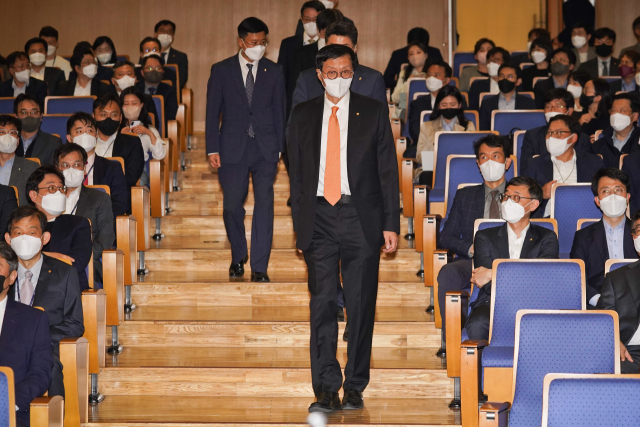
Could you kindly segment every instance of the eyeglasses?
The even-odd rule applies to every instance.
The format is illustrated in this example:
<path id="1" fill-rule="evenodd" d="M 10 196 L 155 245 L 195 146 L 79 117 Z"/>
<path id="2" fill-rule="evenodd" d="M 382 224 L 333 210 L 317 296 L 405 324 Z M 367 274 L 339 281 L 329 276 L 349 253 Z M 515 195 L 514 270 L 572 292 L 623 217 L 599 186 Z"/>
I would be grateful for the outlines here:
<path id="1" fill-rule="evenodd" d="M 637 227 L 631 230 L 632 234 L 638 236 L 636 235 L 640 235 L 640 226 Z"/>
<path id="2" fill-rule="evenodd" d="M 17 130 L 13 130 L 7 131 L 4 129 L 0 129 L 0 136 L 7 134 L 7 133 L 12 136 L 16 138 L 18 138 L 19 134 Z"/>
<path id="3" fill-rule="evenodd" d="M 625 195 L 626 191 L 624 188 L 619 187 L 612 190 L 607 188 L 603 189 L 598 193 L 601 197 L 601 199 L 605 198 L 612 194 L 616 195 L 621 196 Z"/>
<path id="4" fill-rule="evenodd" d="M 499 195 L 499 198 L 500 202 L 504 202 L 506 200 L 510 199 L 514 201 L 515 203 L 519 203 L 521 199 L 525 199 L 534 200 L 535 198 L 521 196 L 517 195 L 514 194 L 514 195 L 503 193 Z"/>
<path id="5" fill-rule="evenodd" d="M 147 48 L 148 49 L 143 49 L 143 53 L 158 52 L 160 51 L 156 48 L 151 49 Z"/>
<path id="6" fill-rule="evenodd" d="M 558 130 L 556 131 L 547 131 L 546 136 L 549 137 L 561 138 L 563 134 L 572 134 L 572 132 L 570 131 Z"/>
<path id="7" fill-rule="evenodd" d="M 335 79 L 339 76 L 344 79 L 348 79 L 352 77 L 354 73 L 352 70 L 344 70 L 339 73 L 336 71 L 330 71 L 327 73 L 322 72 L 322 74 L 326 75 L 329 80 L 333 80 Z"/>
<path id="8" fill-rule="evenodd" d="M 243 42 L 245 45 L 245 47 L 250 48 L 255 47 L 259 45 L 265 47 L 267 47 L 268 43 L 266 40 L 264 40 L 260 42 L 247 42 L 243 40 Z"/>
<path id="9" fill-rule="evenodd" d="M 72 167 L 75 169 L 84 170 L 85 163 L 80 161 L 79 161 L 72 163 L 68 163 L 64 162 L 59 164 L 58 166 L 60 170 L 66 170 Z"/>
<path id="10" fill-rule="evenodd" d="M 143 69 L 143 71 L 147 71 L 150 72 L 155 71 L 162 72 L 163 70 L 164 69 L 160 66 L 155 67 L 149 66 L 148 66 Z"/>
<path id="11" fill-rule="evenodd" d="M 48 190 L 48 193 L 53 194 L 57 191 L 59 191 L 64 194 L 66 194 L 67 190 L 67 186 L 65 185 L 57 187 L 55 185 L 51 185 L 47 187 L 41 187 L 43 188 L 38 187 L 38 190 Z"/>
<path id="12" fill-rule="evenodd" d="M 13 65 L 15 66 L 9 68 L 13 69 L 16 72 L 18 72 L 31 69 L 31 64 L 28 62 L 23 65 Z"/>
<path id="13" fill-rule="evenodd" d="M 41 112 L 38 110 L 27 110 L 23 109 L 18 111 L 18 116 L 20 117 L 24 117 L 31 116 L 36 117 L 40 116 Z"/>

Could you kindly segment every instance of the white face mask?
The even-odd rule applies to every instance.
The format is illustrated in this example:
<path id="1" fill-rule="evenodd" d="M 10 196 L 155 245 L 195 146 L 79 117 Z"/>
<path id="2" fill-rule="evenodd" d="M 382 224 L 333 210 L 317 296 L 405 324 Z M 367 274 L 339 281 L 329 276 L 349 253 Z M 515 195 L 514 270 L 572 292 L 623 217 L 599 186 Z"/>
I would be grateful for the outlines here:
<path id="1" fill-rule="evenodd" d="M 630 116 L 624 115 L 620 113 L 615 113 L 610 116 L 610 123 L 614 130 L 621 131 L 627 127 L 631 124 L 631 120 Z"/>
<path id="2" fill-rule="evenodd" d="M 97 73 L 97 65 L 95 64 L 91 64 L 82 68 L 82 72 L 87 78 L 91 79 L 95 77 Z"/>
<path id="3" fill-rule="evenodd" d="M 310 37 L 313 38 L 317 35 L 317 27 L 316 22 L 310 22 L 308 23 L 304 23 L 303 25 L 305 33 Z"/>
<path id="4" fill-rule="evenodd" d="M 335 3 L 334 1 L 322 0 L 321 1 L 327 9 L 332 9 L 334 7 Z"/>
<path id="5" fill-rule="evenodd" d="M 138 120 L 142 106 L 142 105 L 137 106 L 133 106 L 129 105 L 130 106 L 124 106 L 123 108 L 123 112 L 125 116 L 128 120 Z"/>
<path id="6" fill-rule="evenodd" d="M 634 247 L 637 253 L 638 252 L 640 255 L 640 237 L 636 237 L 635 239 L 634 237 Z"/>
<path id="7" fill-rule="evenodd" d="M 80 170 L 70 167 L 62 172 L 65 179 L 65 183 L 68 187 L 72 188 L 76 188 L 80 186 L 84 179 L 84 171 Z"/>
<path id="8" fill-rule="evenodd" d="M 546 52 L 535 51 L 531 53 L 531 56 L 534 63 L 537 64 L 541 63 L 545 60 L 547 56 Z"/>
<path id="9" fill-rule="evenodd" d="M 47 55 L 50 56 L 54 55 L 57 49 L 56 46 L 52 45 L 48 45 L 47 51 Z"/>
<path id="10" fill-rule="evenodd" d="M 244 54 L 251 60 L 254 61 L 259 61 L 263 56 L 265 52 L 267 46 L 257 45 L 251 48 L 247 48 L 245 44 Z M 243 43 L 244 45 L 244 40 Z"/>
<path id="11" fill-rule="evenodd" d="M 560 112 L 547 112 L 545 113 L 545 117 L 547 124 L 550 120 L 550 119 L 558 115 L 563 114 Z"/>
<path id="12" fill-rule="evenodd" d="M 18 138 L 8 134 L 3 134 L 5 135 L 0 136 L 0 152 L 7 154 L 14 153 L 17 147 L 18 143 Z"/>
<path id="13" fill-rule="evenodd" d="M 482 175 L 485 181 L 490 182 L 494 182 L 500 180 L 504 176 L 505 172 L 505 163 L 500 163 L 493 160 L 489 160 L 479 166 Z"/>
<path id="14" fill-rule="evenodd" d="M 573 85 L 569 84 L 568 86 L 567 84 L 567 91 L 571 93 L 574 98 L 579 98 L 583 91 L 582 87 L 580 86 Z"/>
<path id="15" fill-rule="evenodd" d="M 52 194 L 48 194 L 42 197 L 42 202 L 40 206 L 51 215 L 57 216 L 63 213 L 66 209 L 66 195 L 58 191 Z"/>
<path id="16" fill-rule="evenodd" d="M 573 134 L 563 139 L 552 137 L 546 139 L 546 147 L 551 156 L 555 157 L 559 156 L 563 154 L 567 151 L 570 146 L 567 140 L 573 136 Z"/>
<path id="17" fill-rule="evenodd" d="M 39 66 L 45 63 L 46 61 L 46 55 L 42 53 L 33 53 L 29 55 L 30 63 L 31 61 L 32 65 Z"/>
<path id="18" fill-rule="evenodd" d="M 101 53 L 103 54 L 98 54 L 97 57 L 100 63 L 102 64 L 106 64 L 111 59 L 112 53 Z"/>
<path id="19" fill-rule="evenodd" d="M 167 34 L 159 34 L 158 37 L 157 37 L 160 42 L 162 47 L 166 47 L 170 46 L 173 40 L 173 38 L 171 35 Z"/>
<path id="20" fill-rule="evenodd" d="M 513 224 L 519 222 L 523 218 L 526 213 L 524 207 L 518 203 L 515 202 L 511 199 L 509 199 L 501 204 L 501 212 L 502 218 L 508 222 Z"/>
<path id="21" fill-rule="evenodd" d="M 575 36 L 571 38 L 573 46 L 578 49 L 579 49 L 584 46 L 587 42 L 587 38 L 582 36 Z"/>
<path id="22" fill-rule="evenodd" d="M 331 81 L 328 79 L 324 80 L 326 92 L 331 96 L 342 99 L 341 98 L 349 91 L 352 80 L 352 78 L 346 79 L 339 77 Z"/>
<path id="23" fill-rule="evenodd" d="M 640 86 L 640 73 L 637 73 L 635 76 L 635 81 L 638 86 Z"/>
<path id="24" fill-rule="evenodd" d="M 481 52 L 478 52 L 476 56 L 477 56 L 477 60 L 480 65 L 486 65 L 487 59 L 487 52 L 485 51 Z"/>
<path id="25" fill-rule="evenodd" d="M 15 72 L 15 79 L 22 83 L 26 83 L 29 81 L 30 75 L 30 71 L 31 70 L 28 69 L 17 72 Z"/>
<path id="26" fill-rule="evenodd" d="M 625 214 L 627 207 L 627 198 L 613 194 L 611 194 L 600 201 L 600 208 L 604 214 L 611 218 L 617 218 Z"/>
<path id="27" fill-rule="evenodd" d="M 42 242 L 41 238 L 39 238 L 24 234 L 11 239 L 10 247 L 15 251 L 17 256 L 21 259 L 27 261 L 33 258 L 40 250 L 42 246 Z"/>
<path id="28" fill-rule="evenodd" d="M 129 87 L 130 87 L 134 86 L 136 79 L 133 77 L 126 75 L 119 79 L 115 79 L 117 83 L 117 84 L 121 91 Z"/>
<path id="29" fill-rule="evenodd" d="M 92 135 L 86 133 L 73 137 L 73 142 L 84 148 L 86 152 L 88 152 L 94 149 L 96 145 L 96 137 Z"/>
<path id="30" fill-rule="evenodd" d="M 427 87 L 430 92 L 435 92 L 439 90 L 443 87 L 443 84 L 442 80 L 432 76 L 433 77 L 428 77 L 426 80 L 426 85 Z"/>
<path id="31" fill-rule="evenodd" d="M 488 72 L 489 76 L 492 77 L 497 77 L 500 66 L 501 65 L 496 63 L 490 62 L 492 63 L 487 64 Z"/>

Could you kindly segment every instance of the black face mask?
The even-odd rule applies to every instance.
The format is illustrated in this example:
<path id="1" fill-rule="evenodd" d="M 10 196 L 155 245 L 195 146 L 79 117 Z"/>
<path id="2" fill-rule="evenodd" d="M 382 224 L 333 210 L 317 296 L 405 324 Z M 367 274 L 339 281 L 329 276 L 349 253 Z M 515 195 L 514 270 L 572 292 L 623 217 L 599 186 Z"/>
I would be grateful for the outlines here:
<path id="1" fill-rule="evenodd" d="M 595 51 L 598 56 L 603 57 L 607 57 L 611 55 L 613 50 L 613 46 L 604 44 L 599 45 L 595 46 Z"/>
<path id="2" fill-rule="evenodd" d="M 96 124 L 99 131 L 103 134 L 109 136 L 113 135 L 118 130 L 120 126 L 120 122 L 109 118 L 106 119 L 101 121 L 97 121 Z"/>
<path id="3" fill-rule="evenodd" d="M 22 118 L 20 119 L 22 124 L 22 129 L 26 132 L 32 132 L 37 131 L 39 127 L 41 122 L 41 118 L 37 117 L 27 116 L 29 117 Z"/>
<path id="4" fill-rule="evenodd" d="M 582 93 L 579 99 L 580 105 L 583 108 L 587 108 L 592 104 L 593 104 L 595 96 L 588 96 L 583 93 Z"/>
<path id="5" fill-rule="evenodd" d="M 448 120 L 452 120 L 455 116 L 456 118 L 460 112 L 460 108 L 445 108 L 447 109 L 442 109 L 440 110 L 441 114 L 444 118 Z"/>
<path id="6" fill-rule="evenodd" d="M 158 84 L 162 81 L 163 75 L 163 73 L 158 71 L 145 71 L 144 74 L 144 78 L 147 83 L 152 84 Z"/>
<path id="7" fill-rule="evenodd" d="M 557 76 L 566 75 L 569 71 L 570 65 L 563 64 L 558 62 L 555 62 L 550 65 L 552 75 Z"/>
<path id="8" fill-rule="evenodd" d="M 515 82 L 510 81 L 505 78 L 499 81 L 498 80 L 498 84 L 499 90 L 503 93 L 508 93 L 512 92 L 515 88 L 516 86 Z"/>

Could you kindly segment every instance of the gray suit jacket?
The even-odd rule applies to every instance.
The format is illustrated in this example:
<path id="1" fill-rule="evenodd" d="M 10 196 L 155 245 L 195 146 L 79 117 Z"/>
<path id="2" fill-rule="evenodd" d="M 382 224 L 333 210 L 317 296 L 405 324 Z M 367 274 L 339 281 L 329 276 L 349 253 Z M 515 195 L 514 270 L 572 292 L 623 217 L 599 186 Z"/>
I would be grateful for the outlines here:
<path id="1" fill-rule="evenodd" d="M 29 177 L 39 166 L 36 162 L 20 157 L 14 157 L 14 163 L 12 168 L 9 182 L 9 186 L 13 186 L 17 187 L 19 196 L 19 206 L 28 205 L 28 199 L 25 188 L 26 187 L 26 183 Z"/>
<path id="2" fill-rule="evenodd" d="M 42 165 L 53 164 L 53 154 L 58 147 L 62 145 L 62 139 L 41 130 L 40 129 L 25 154 L 21 143 L 16 150 L 16 156 L 21 157 L 34 158 L 38 158 Z"/>
<path id="3" fill-rule="evenodd" d="M 588 49 L 587 54 L 587 61 L 588 61 L 596 57 L 595 50 L 596 49 L 592 46 L 591 45 Z M 576 63 L 573 70 L 577 70 L 580 66 L 581 65 L 580 56 L 578 50 L 574 48 L 573 50 L 576 56 Z"/>

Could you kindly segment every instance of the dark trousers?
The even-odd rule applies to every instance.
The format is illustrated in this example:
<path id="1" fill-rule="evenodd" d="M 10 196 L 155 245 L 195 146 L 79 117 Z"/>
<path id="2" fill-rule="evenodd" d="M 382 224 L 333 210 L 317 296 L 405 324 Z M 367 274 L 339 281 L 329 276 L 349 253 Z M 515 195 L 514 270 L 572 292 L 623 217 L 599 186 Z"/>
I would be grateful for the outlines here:
<path id="1" fill-rule="evenodd" d="M 251 247 L 250 264 L 253 272 L 266 273 L 270 256 L 273 234 L 274 208 L 274 196 L 273 185 L 277 171 L 277 162 L 269 162 L 265 160 L 255 139 L 247 137 L 248 141 L 245 152 L 240 162 L 236 164 L 225 164 L 223 157 L 221 166 L 218 170 L 218 176 L 224 193 L 223 206 L 223 216 L 226 232 L 232 247 L 232 262 L 236 263 L 241 261 L 248 253 L 244 221 L 246 211 L 243 206 L 248 193 L 249 175 L 252 176 L 255 205 L 253 215 L 251 238 Z"/>
<path id="2" fill-rule="evenodd" d="M 626 346 L 627 350 L 631 356 L 634 362 L 630 362 L 626 360 L 623 362 L 621 362 L 621 374 L 640 374 L 640 346 L 634 345 L 629 345 L 631 346 Z"/>
<path id="3" fill-rule="evenodd" d="M 59 353 L 59 344 L 54 344 L 53 357 L 53 365 L 51 382 L 49 388 L 48 392 L 49 396 L 60 396 L 65 397 L 64 381 L 63 372 L 63 366 L 60 360 Z"/>
<path id="4" fill-rule="evenodd" d="M 438 291 L 438 300 L 442 321 L 442 330 L 445 331 L 446 321 L 446 293 L 452 291 L 470 290 L 470 283 L 472 271 L 472 263 L 471 259 L 463 258 L 459 258 L 454 261 L 443 266 L 438 275 L 437 281 Z"/>
<path id="5" fill-rule="evenodd" d="M 338 392 L 341 387 L 363 391 L 368 384 L 370 376 L 370 364 L 377 292 L 380 252 L 371 250 L 366 241 L 355 207 L 350 204 L 339 204 L 332 206 L 325 202 L 318 201 L 316 207 L 315 226 L 311 245 L 304 253 L 308 271 L 308 283 L 311 296 L 310 306 L 311 320 L 310 351 L 313 389 L 317 397 L 323 391 Z M 341 271 L 344 285 L 344 297 L 349 320 L 348 361 L 345 368 L 344 385 L 340 365 L 336 358 L 338 334 L 338 323 L 336 318 L 337 304 L 337 290 L 339 286 Z"/>
<path id="6" fill-rule="evenodd" d="M 470 314 L 464 327 L 466 328 L 469 339 L 474 340 L 489 340 L 490 318 L 490 301 L 484 301 L 474 306 Z"/>

